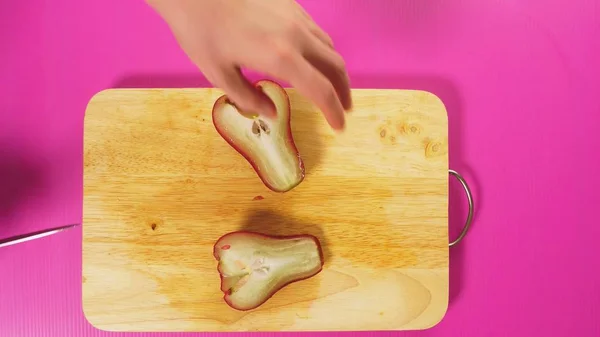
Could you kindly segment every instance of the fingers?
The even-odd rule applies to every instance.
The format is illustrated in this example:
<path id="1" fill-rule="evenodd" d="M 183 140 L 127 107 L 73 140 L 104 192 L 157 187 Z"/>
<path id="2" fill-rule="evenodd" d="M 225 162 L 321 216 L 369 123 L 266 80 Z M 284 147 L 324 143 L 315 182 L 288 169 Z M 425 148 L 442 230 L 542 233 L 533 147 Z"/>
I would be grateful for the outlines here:
<path id="1" fill-rule="evenodd" d="M 327 77 L 332 83 L 342 103 L 343 107 L 347 110 L 351 109 L 352 104 L 349 80 L 343 59 L 333 48 L 333 42 L 329 35 L 322 30 L 313 20 L 307 12 L 298 4 L 298 9 L 309 30 L 318 40 L 318 41 L 309 37 L 306 39 L 306 43 L 304 55 L 310 63 Z"/>
<path id="2" fill-rule="evenodd" d="M 231 66 L 223 66 L 215 76 L 213 84 L 223 89 L 227 95 L 236 106 L 245 112 L 254 113 L 265 116 L 272 117 L 276 116 L 276 110 L 274 105 L 268 97 L 261 91 L 250 83 L 243 75 L 238 67 Z"/>
<path id="3" fill-rule="evenodd" d="M 330 80 L 345 110 L 351 109 L 352 105 L 351 92 L 349 79 L 343 58 L 333 49 L 326 46 L 313 40 L 309 40 L 309 45 L 304 53 L 307 60 L 326 77 Z"/>
<path id="4" fill-rule="evenodd" d="M 287 81 L 298 90 L 298 92 L 313 102 L 323 113 L 328 123 L 333 129 L 340 130 L 344 128 L 345 121 L 344 110 L 336 91 L 330 80 L 299 53 L 282 54 L 284 55 L 275 64 L 276 75 Z"/>
<path id="5" fill-rule="evenodd" d="M 300 93 L 315 103 L 320 109 L 331 127 L 337 130 L 342 130 L 345 125 L 344 109 L 341 103 L 334 87 L 328 79 L 312 65 L 304 59 L 300 57 L 300 71 L 297 77 L 292 77 L 289 81 Z"/>

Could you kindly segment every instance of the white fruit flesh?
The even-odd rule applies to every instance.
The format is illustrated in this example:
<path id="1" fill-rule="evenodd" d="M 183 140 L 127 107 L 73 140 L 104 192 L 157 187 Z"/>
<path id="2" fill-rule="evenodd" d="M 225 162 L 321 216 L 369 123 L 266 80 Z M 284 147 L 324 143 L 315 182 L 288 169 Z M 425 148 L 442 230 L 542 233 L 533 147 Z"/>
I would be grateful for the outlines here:
<path id="1" fill-rule="evenodd" d="M 226 301 L 236 309 L 245 310 L 258 306 L 286 284 L 313 276 L 321 270 L 322 264 L 322 257 L 319 245 L 313 237 L 303 237 L 278 239 L 245 233 L 237 233 L 223 239 L 218 243 L 217 247 L 227 246 L 227 250 L 216 248 L 219 259 L 219 269 L 222 276 L 222 290 L 227 292 Z"/>

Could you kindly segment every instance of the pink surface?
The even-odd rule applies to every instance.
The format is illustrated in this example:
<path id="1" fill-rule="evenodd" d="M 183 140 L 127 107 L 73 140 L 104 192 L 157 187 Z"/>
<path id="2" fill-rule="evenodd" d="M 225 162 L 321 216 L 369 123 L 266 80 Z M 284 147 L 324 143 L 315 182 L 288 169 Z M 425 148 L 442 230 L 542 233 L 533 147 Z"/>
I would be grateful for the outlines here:
<path id="1" fill-rule="evenodd" d="M 478 207 L 474 226 L 464 242 L 451 250 L 451 303 L 444 321 L 430 330 L 404 333 L 376 333 L 380 336 L 600 336 L 600 261 L 598 213 L 600 179 L 599 136 L 593 135 L 600 124 L 600 43 L 600 8 L 594 0 L 585 1 L 375 0 L 302 1 L 306 8 L 331 35 L 346 60 L 355 87 L 417 88 L 435 92 L 446 102 L 450 119 L 451 167 L 462 172 L 472 185 Z M 0 237 L 82 220 L 82 125 L 87 100 L 96 92 L 112 86 L 203 86 L 207 85 L 179 49 L 164 23 L 141 1 L 28 0 L 0 2 L 0 14 Z M 129 336 L 98 331 L 88 324 L 81 310 L 81 228 L 55 236 L 7 248 L 0 248 L 0 337 Z M 464 200 L 456 183 L 452 182 L 450 217 L 454 236 L 464 217 Z"/>

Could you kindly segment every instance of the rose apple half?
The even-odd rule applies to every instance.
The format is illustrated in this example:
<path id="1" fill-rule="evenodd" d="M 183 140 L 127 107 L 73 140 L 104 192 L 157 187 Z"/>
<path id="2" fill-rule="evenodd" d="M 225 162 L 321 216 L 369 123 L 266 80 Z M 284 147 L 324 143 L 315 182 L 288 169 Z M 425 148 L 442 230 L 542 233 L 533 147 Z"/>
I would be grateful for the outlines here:
<path id="1" fill-rule="evenodd" d="M 285 286 L 291 283 L 312 277 L 321 271 L 324 263 L 323 255 L 319 240 L 311 235 L 283 236 L 271 236 L 254 232 L 239 231 L 224 235 L 215 243 L 213 253 L 218 262 L 217 268 L 221 279 L 221 291 L 225 293 L 224 300 L 231 307 L 237 310 L 245 311 L 259 307 L 278 291 Z"/>
<path id="2" fill-rule="evenodd" d="M 276 192 L 287 192 L 301 183 L 305 175 L 304 165 L 294 142 L 291 129 L 291 110 L 289 98 L 284 89 L 276 83 L 268 80 L 257 81 L 255 86 L 261 89 L 268 98 L 274 103 L 276 110 L 276 117 L 270 118 L 257 115 L 250 116 L 246 113 L 238 109 L 234 103 L 230 101 L 226 95 L 219 97 L 214 104 L 212 113 L 213 123 L 218 133 L 239 153 L 249 162 L 265 185 L 270 189 Z"/>

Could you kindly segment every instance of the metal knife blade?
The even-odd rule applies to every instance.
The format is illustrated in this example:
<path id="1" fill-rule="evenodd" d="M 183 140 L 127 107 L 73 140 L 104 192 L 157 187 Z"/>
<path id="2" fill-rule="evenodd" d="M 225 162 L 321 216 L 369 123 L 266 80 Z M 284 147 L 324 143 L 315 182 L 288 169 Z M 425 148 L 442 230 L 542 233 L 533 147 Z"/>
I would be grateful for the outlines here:
<path id="1" fill-rule="evenodd" d="M 55 234 L 74 227 L 79 226 L 79 224 L 71 224 L 68 225 L 47 229 L 30 233 L 15 236 L 4 239 L 0 239 L 0 248 L 25 242 L 41 238 Z"/>

